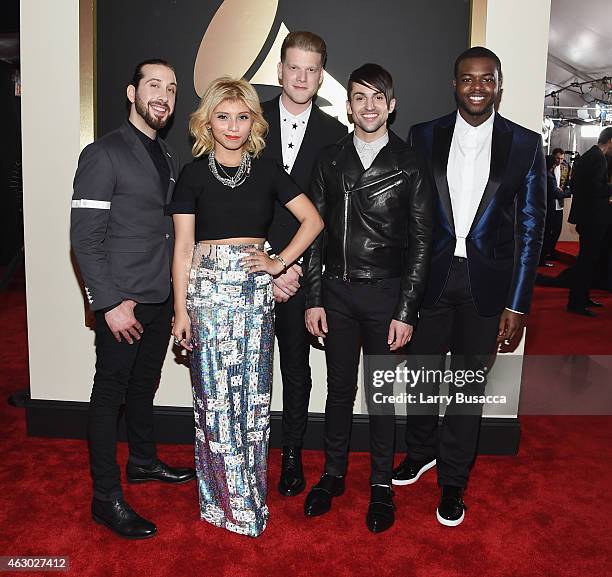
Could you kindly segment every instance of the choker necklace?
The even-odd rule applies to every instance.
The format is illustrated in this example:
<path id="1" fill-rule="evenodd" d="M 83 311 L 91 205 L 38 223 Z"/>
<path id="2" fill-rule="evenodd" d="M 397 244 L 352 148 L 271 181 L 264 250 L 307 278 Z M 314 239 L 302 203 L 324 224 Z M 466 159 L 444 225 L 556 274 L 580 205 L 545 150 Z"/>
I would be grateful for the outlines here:
<path id="1" fill-rule="evenodd" d="M 251 157 L 246 151 L 242 155 L 240 164 L 234 176 L 230 177 L 220 164 L 218 165 L 226 176 L 220 175 L 217 169 L 217 163 L 215 159 L 215 155 L 214 150 L 209 153 L 209 168 L 214 177 L 223 184 L 232 188 L 239 186 L 243 183 L 250 174 L 251 166 Z"/>

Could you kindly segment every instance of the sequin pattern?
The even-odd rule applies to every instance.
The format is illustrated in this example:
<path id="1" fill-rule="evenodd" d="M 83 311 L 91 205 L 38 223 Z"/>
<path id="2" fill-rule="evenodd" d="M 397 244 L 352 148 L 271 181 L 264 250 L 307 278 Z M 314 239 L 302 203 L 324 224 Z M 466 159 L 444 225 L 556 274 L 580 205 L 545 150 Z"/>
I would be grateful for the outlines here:
<path id="1" fill-rule="evenodd" d="M 270 393 L 272 370 L 274 329 L 272 279 L 267 273 L 249 273 L 241 267 L 240 260 L 247 255 L 244 245 L 213 245 L 198 242 L 195 249 L 188 286 L 187 307 L 191 320 L 194 349 L 190 356 L 195 420 L 195 459 L 198 483 L 201 519 L 234 532 L 255 537 L 264 532 L 269 514 L 266 504 Z"/>

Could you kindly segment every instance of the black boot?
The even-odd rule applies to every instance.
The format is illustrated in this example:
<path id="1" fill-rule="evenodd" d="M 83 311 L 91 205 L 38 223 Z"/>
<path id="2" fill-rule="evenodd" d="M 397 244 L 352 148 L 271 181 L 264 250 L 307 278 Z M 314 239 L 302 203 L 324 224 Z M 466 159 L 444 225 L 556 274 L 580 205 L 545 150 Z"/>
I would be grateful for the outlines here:
<path id="1" fill-rule="evenodd" d="M 387 530 L 394 524 L 395 516 L 394 512 L 395 508 L 393 501 L 393 492 L 389 486 L 379 485 L 372 485 L 370 501 L 366 518 L 366 524 L 369 530 L 374 533 L 379 533 Z"/>
<path id="2" fill-rule="evenodd" d="M 340 476 L 335 476 L 324 473 L 318 483 L 312 487 L 305 501 L 304 508 L 305 515 L 310 517 L 322 515 L 328 512 L 331 508 L 332 498 L 342 495 L 345 488 L 344 477 Z"/>
<path id="3" fill-rule="evenodd" d="M 278 489 L 281 494 L 285 496 L 294 496 L 302 492 L 306 485 L 302 467 L 301 454 L 301 449 L 297 447 L 284 446 L 282 452 L 282 459 L 280 480 L 278 485 Z"/>

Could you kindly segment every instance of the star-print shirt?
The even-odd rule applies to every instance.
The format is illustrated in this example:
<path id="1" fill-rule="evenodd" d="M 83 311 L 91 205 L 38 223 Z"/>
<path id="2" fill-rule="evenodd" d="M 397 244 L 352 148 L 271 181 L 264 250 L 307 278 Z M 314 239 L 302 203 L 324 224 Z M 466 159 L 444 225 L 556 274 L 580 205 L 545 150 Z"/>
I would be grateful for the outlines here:
<path id="1" fill-rule="evenodd" d="M 312 102 L 307 109 L 297 116 L 293 115 L 284 108 L 281 97 L 279 101 L 282 152 L 283 158 L 283 166 L 286 172 L 290 173 L 292 169 L 303 139 L 312 108 Z"/>

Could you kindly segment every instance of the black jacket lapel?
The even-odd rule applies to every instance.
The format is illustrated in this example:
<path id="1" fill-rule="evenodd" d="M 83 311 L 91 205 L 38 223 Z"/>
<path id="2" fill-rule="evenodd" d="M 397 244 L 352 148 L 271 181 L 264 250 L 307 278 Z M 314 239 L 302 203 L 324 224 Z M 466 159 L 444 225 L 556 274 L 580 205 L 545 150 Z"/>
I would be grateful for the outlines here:
<path id="1" fill-rule="evenodd" d="M 363 175 L 364 169 L 353 142 L 353 132 L 351 132 L 339 142 L 342 147 L 334 162 L 341 173 L 342 180 L 345 191 L 352 189 Z"/>
<path id="2" fill-rule="evenodd" d="M 498 190 L 502 182 L 505 172 L 512 144 L 512 132 L 503 118 L 498 114 L 496 114 L 492 133 L 491 156 L 489 178 L 479 205 L 470 229 L 471 232 L 475 227 Z"/>
<path id="3" fill-rule="evenodd" d="M 150 156 L 145 147 L 138 137 L 134 132 L 134 129 L 129 125 L 127 120 L 122 129 L 123 134 L 131 149 L 131 150 L 138 160 L 143 164 L 149 174 L 150 173 L 158 182 L 159 180 L 157 170 Z"/>
<path id="4" fill-rule="evenodd" d="M 176 183 L 177 175 L 175 169 L 175 160 L 169 150 L 165 142 L 161 139 L 159 139 L 159 143 L 163 152 L 170 171 L 170 178 L 167 189 L 165 199 L 166 204 L 171 203 L 174 187 Z"/>
<path id="5" fill-rule="evenodd" d="M 452 231 L 455 232 L 454 219 L 447 177 L 447 169 L 448 161 L 454 130 L 455 123 L 454 120 L 449 125 L 435 125 L 434 130 L 432 149 L 432 171 L 439 197 L 445 214 Z"/>
<path id="6" fill-rule="evenodd" d="M 280 120 L 279 96 L 271 101 L 273 104 L 268 111 L 266 109 L 266 119 L 269 125 L 269 129 L 268 136 L 266 140 L 266 148 L 269 156 L 276 159 L 281 165 L 283 164 L 282 145 L 281 141 Z"/>
<path id="7" fill-rule="evenodd" d="M 307 163 L 312 165 L 313 159 L 310 158 L 311 152 L 321 147 L 317 141 L 320 136 L 320 132 L 319 128 L 320 122 L 320 115 L 323 114 L 316 105 L 313 104 L 302 142 L 291 171 L 291 176 L 301 175 L 304 171 L 303 164 Z"/>

